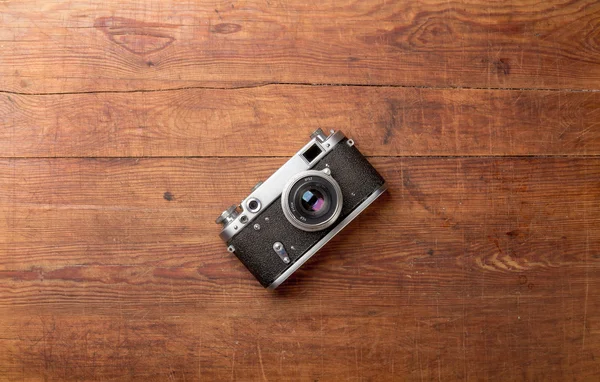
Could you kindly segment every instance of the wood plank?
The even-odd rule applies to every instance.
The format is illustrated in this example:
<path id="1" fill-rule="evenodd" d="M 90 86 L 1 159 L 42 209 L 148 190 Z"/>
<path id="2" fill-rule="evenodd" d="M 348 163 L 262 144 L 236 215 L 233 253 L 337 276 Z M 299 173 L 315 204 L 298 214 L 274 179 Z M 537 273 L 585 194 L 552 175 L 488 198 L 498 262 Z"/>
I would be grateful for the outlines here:
<path id="1" fill-rule="evenodd" d="M 150 4 L 133 0 L 52 1 L 31 0 L 27 1 L 4 1 L 2 5 L 0 39 L 2 58 L 0 62 L 0 90 L 30 93 L 155 89 L 194 86 L 236 87 L 267 83 L 379 84 L 411 86 L 505 88 L 600 89 L 600 64 L 598 29 L 600 4 L 595 0 L 565 1 L 512 0 L 503 2 L 429 0 L 421 1 L 366 1 L 341 3 L 331 0 L 308 4 L 303 0 L 257 2 L 249 1 L 165 1 Z"/>
<path id="2" fill-rule="evenodd" d="M 373 163 L 390 183 L 390 191 L 273 294 L 262 290 L 243 266 L 228 254 L 219 240 L 213 219 L 227 203 L 241 199 L 257 179 L 265 177 L 281 164 L 283 158 L 149 158 L 145 159 L 3 159 L 0 163 L 0 373 L 10 379 L 105 379 L 129 376 L 133 379 L 243 379 L 296 380 L 387 379 L 540 379 L 597 378 L 600 343 L 600 252 L 600 158 L 373 158 Z"/>
<path id="3" fill-rule="evenodd" d="M 445 90 L 392 88 L 301 86 L 266 86 L 258 88 L 230 90 L 200 89 L 144 93 L 35 96 L 0 94 L 0 157 L 102 156 L 290 156 L 307 141 L 308 135 L 317 128 L 342 130 L 355 139 L 365 154 L 377 156 L 402 155 L 598 155 L 600 151 L 600 129 L 597 124 L 600 117 L 600 93 L 586 92 L 471 90 Z"/>

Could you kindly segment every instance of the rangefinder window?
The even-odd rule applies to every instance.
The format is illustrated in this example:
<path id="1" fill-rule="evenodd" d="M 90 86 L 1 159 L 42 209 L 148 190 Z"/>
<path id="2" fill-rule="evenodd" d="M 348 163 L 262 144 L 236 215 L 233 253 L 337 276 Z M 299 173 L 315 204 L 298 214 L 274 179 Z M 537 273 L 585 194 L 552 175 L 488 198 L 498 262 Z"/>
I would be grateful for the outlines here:
<path id="1" fill-rule="evenodd" d="M 309 163 L 310 163 L 316 159 L 322 152 L 322 150 L 317 144 L 313 144 L 309 149 L 305 151 L 302 155 L 307 161 Z"/>

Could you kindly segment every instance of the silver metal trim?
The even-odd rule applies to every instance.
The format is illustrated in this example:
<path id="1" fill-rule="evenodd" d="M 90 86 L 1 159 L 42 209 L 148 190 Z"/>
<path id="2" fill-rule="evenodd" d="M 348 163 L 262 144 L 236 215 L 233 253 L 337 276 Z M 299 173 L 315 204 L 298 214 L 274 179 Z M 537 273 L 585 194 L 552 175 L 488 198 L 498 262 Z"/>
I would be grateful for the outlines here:
<path id="1" fill-rule="evenodd" d="M 221 214 L 215 221 L 216 224 L 221 224 L 224 226 L 226 226 L 235 220 L 235 218 L 239 215 L 238 206 L 236 205 L 232 205 L 227 209 L 221 213 Z"/>
<path id="2" fill-rule="evenodd" d="M 310 136 L 311 140 L 313 138 L 317 138 L 320 142 L 324 142 L 327 138 L 327 136 L 326 136 L 321 128 L 319 128 L 315 130 Z"/>
<path id="3" fill-rule="evenodd" d="M 238 217 L 223 228 L 219 236 L 223 241 L 227 242 L 247 225 L 251 223 L 260 213 L 277 199 L 281 194 L 284 187 L 291 177 L 300 172 L 311 169 L 321 159 L 346 137 L 341 131 L 336 131 L 329 136 L 324 142 L 320 142 L 317 137 L 313 138 L 272 175 L 254 190 L 242 201 L 241 205 L 246 206 L 247 201 L 252 198 L 256 198 L 261 202 L 262 206 L 260 210 L 254 213 L 246 209 L 242 212 L 248 217 L 247 223 L 241 223 Z M 324 151 L 309 164 L 307 163 L 302 155 L 308 148 L 317 143 Z"/>
<path id="4" fill-rule="evenodd" d="M 331 172 L 328 168 L 329 172 L 314 170 L 310 170 L 299 173 L 290 179 L 283 189 L 281 199 L 282 209 L 285 216 L 290 223 L 297 228 L 307 232 L 313 232 L 322 230 L 330 226 L 336 222 L 341 212 L 343 201 L 343 197 L 341 189 L 339 185 L 331 175 Z M 289 191 L 299 180 L 307 177 L 319 177 L 330 182 L 334 189 L 337 195 L 337 203 L 333 215 L 327 220 L 319 224 L 308 224 L 297 219 L 293 214 L 288 204 L 289 202 Z"/>
<path id="5" fill-rule="evenodd" d="M 268 290 L 274 290 L 298 269 L 330 240 L 371 204 L 387 189 L 387 185 L 385 182 L 381 187 L 376 190 L 360 205 L 318 242 L 290 267 L 279 276 L 277 278 L 274 282 L 267 287 Z"/>

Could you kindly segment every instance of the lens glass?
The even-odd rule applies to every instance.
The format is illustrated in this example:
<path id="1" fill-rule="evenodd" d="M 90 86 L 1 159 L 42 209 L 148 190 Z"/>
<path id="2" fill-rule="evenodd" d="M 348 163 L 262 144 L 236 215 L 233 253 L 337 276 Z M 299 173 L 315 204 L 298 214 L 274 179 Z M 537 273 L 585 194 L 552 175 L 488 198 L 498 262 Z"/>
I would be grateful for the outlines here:
<path id="1" fill-rule="evenodd" d="M 325 204 L 325 199 L 321 192 L 316 189 L 312 188 L 305 191 L 302 196 L 302 207 L 308 211 L 314 212 L 318 212 L 322 209 Z"/>

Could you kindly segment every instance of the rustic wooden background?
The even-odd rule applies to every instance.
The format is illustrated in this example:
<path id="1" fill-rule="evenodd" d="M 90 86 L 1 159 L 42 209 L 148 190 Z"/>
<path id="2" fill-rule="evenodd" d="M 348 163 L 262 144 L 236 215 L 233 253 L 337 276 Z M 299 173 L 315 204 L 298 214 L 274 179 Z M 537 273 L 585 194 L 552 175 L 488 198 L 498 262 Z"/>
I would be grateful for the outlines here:
<path id="1" fill-rule="evenodd" d="M 371 381 L 404 380 L 599 380 L 600 371 L 600 5 L 597 1 L 481 0 L 279 1 L 1 0 L 0 9 L 0 380 L 250 380 Z M 344 130 L 387 179 L 390 191 L 273 294 L 264 290 L 220 242 L 214 219 L 226 206 L 245 197 L 256 181 L 269 175 L 307 141 L 308 134 L 317 128 Z"/>

